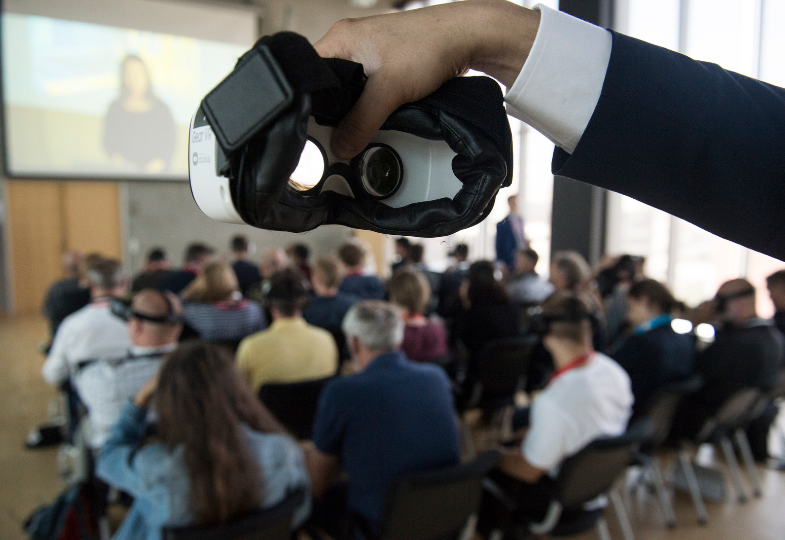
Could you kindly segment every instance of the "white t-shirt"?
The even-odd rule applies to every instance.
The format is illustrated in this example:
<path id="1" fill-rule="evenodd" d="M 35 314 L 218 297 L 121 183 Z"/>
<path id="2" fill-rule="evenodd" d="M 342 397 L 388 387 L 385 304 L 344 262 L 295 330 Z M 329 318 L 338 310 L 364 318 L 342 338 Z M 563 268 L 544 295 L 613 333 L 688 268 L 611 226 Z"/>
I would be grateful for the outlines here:
<path id="1" fill-rule="evenodd" d="M 131 346 L 131 342 L 126 322 L 111 313 L 108 301 L 94 301 L 64 319 L 57 332 L 49 354 L 42 368 L 43 378 L 52 385 L 59 385 L 68 379 L 75 371 L 76 365 L 81 361 L 92 359 L 124 356 Z"/>
<path id="2" fill-rule="evenodd" d="M 614 361 L 601 353 L 595 353 L 592 359 L 583 366 L 571 369 L 557 377 L 533 402 L 530 413 L 530 427 L 522 445 L 522 454 L 532 466 L 548 471 L 552 477 L 557 473 L 559 464 L 566 458 L 576 453 L 599 436 L 617 436 L 625 431 L 630 416 L 633 398 L 628 374 Z"/>

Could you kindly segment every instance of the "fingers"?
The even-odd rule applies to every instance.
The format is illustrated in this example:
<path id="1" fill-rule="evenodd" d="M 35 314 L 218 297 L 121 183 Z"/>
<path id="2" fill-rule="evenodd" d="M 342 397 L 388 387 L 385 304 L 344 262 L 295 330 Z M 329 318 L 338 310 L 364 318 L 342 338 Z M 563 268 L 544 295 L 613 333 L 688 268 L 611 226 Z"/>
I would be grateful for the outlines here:
<path id="1" fill-rule="evenodd" d="M 399 87 L 385 83 L 380 76 L 372 77 L 368 81 L 360 97 L 353 107 L 336 128 L 332 141 L 332 148 L 336 155 L 344 159 L 350 159 L 363 150 L 368 144 L 371 138 L 393 111 L 406 102 L 406 99 L 401 91 L 395 92 Z"/>

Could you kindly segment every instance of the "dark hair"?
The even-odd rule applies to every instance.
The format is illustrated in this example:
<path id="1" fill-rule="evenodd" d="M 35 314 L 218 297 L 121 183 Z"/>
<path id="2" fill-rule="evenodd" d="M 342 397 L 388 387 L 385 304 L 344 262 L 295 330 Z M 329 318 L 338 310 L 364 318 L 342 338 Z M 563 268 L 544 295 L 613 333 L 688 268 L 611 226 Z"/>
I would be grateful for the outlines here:
<path id="1" fill-rule="evenodd" d="M 468 257 L 469 248 L 467 244 L 463 243 L 459 243 L 450 251 L 450 256 L 464 258 Z"/>
<path id="2" fill-rule="evenodd" d="M 566 290 L 553 292 L 542 304 L 542 317 L 547 318 L 569 317 L 577 320 L 550 322 L 548 326 L 550 334 L 559 339 L 563 339 L 582 344 L 590 340 L 592 336 L 592 323 L 588 316 L 594 312 L 593 303 L 585 293 Z"/>
<path id="3" fill-rule="evenodd" d="M 300 243 L 296 243 L 291 246 L 292 253 L 298 258 L 305 262 L 307 261 L 310 255 L 310 249 L 307 245 Z"/>
<path id="4" fill-rule="evenodd" d="M 472 263 L 468 271 L 467 278 L 469 283 L 468 292 L 469 300 L 472 306 L 483 305 L 497 305 L 509 303 L 509 297 L 506 290 L 502 284 L 496 280 L 496 269 L 491 261 L 483 260 Z"/>
<path id="5" fill-rule="evenodd" d="M 161 369 L 155 396 L 155 406 L 158 418 L 158 435 L 163 443 L 171 448 L 182 445 L 190 483 L 189 499 L 196 523 L 201 525 L 222 522 L 246 511 L 257 508 L 261 502 L 263 488 L 260 464 L 248 445 L 243 424 L 258 432 L 283 432 L 281 426 L 252 393 L 235 368 L 232 356 L 222 348 L 202 342 L 191 342 L 182 345 L 168 356 Z"/>
<path id="6" fill-rule="evenodd" d="M 410 258 L 413 263 L 421 263 L 423 259 L 424 253 L 424 246 L 421 244 L 412 244 L 410 247 Z"/>
<path id="7" fill-rule="evenodd" d="M 197 242 L 189 245 L 186 250 L 184 258 L 186 263 L 193 262 L 197 262 L 201 257 L 211 255 L 214 253 L 214 249 L 202 243 Z"/>
<path id="8" fill-rule="evenodd" d="M 148 262 L 157 262 L 164 261 L 168 258 L 165 250 L 159 247 L 155 247 L 148 252 L 147 259 Z"/>
<path id="9" fill-rule="evenodd" d="M 785 270 L 780 270 L 776 272 L 767 277 L 767 284 L 769 287 L 774 286 L 785 286 Z"/>
<path id="10" fill-rule="evenodd" d="M 528 247 L 518 249 L 518 253 L 525 257 L 531 261 L 536 265 L 539 260 L 539 256 L 536 251 Z"/>
<path id="11" fill-rule="evenodd" d="M 230 246 L 232 251 L 236 253 L 240 253 L 248 251 L 249 242 L 247 238 L 243 235 L 236 235 L 232 237 Z"/>
<path id="12" fill-rule="evenodd" d="M 266 296 L 269 302 L 270 307 L 275 309 L 281 313 L 284 317 L 292 317 L 303 310 L 307 301 L 308 289 L 304 278 L 301 273 L 296 270 L 291 268 L 287 268 L 274 274 L 270 280 L 270 288 Z"/>
<path id="13" fill-rule="evenodd" d="M 569 250 L 565 251 L 560 251 L 554 254 L 552 258 L 552 264 L 565 275 L 568 289 L 575 289 L 583 283 L 591 274 L 591 270 L 588 264 L 581 254 L 575 251 Z"/>
<path id="14" fill-rule="evenodd" d="M 87 269 L 87 277 L 90 284 L 95 287 L 106 290 L 111 290 L 121 285 L 124 279 L 121 262 L 114 259 L 102 258 L 92 262 Z"/>
<path id="15" fill-rule="evenodd" d="M 646 298 L 650 304 L 656 307 L 660 314 L 672 313 L 676 305 L 676 301 L 670 291 L 664 284 L 652 279 L 645 279 L 632 285 L 627 295 L 636 299 Z"/>
<path id="16" fill-rule="evenodd" d="M 365 250 L 359 245 L 355 243 L 345 243 L 339 247 L 337 254 L 342 263 L 348 267 L 355 267 L 362 266 L 365 261 Z"/>
<path id="17" fill-rule="evenodd" d="M 398 246 L 408 250 L 411 248 L 411 244 L 409 240 L 404 237 L 400 237 L 395 240 L 395 242 Z"/>
<path id="18" fill-rule="evenodd" d="M 152 83 L 149 71 L 145 63 L 138 55 L 130 54 L 125 57 L 121 63 L 120 68 L 120 99 L 125 99 L 129 96 L 129 91 L 126 79 L 126 66 L 132 62 L 137 62 L 142 66 L 146 76 L 148 85 L 145 95 L 145 99 L 154 99 L 155 97 L 152 88 Z"/>

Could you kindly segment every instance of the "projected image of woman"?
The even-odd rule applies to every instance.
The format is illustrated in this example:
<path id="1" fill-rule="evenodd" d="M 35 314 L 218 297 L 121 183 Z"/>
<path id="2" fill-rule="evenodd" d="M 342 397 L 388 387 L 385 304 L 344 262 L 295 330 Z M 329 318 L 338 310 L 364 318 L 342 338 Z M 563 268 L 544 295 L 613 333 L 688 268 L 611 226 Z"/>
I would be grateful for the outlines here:
<path id="1" fill-rule="evenodd" d="M 121 64 L 121 78 L 120 95 L 109 107 L 105 118 L 104 131 L 104 148 L 114 162 L 119 164 L 128 163 L 149 174 L 161 173 L 168 169 L 174 152 L 175 144 L 175 125 L 169 108 L 154 94 L 148 70 L 142 59 L 135 55 L 128 55 Z"/>

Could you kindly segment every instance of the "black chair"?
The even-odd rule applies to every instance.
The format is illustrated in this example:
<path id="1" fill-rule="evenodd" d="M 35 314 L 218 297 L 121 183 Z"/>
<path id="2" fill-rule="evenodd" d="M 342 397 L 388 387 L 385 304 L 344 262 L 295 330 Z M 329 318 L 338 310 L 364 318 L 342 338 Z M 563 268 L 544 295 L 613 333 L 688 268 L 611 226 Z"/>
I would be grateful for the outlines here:
<path id="1" fill-rule="evenodd" d="M 703 386 L 703 378 L 699 373 L 689 378 L 669 384 L 659 389 L 646 410 L 645 417 L 651 420 L 653 425 L 652 435 L 643 442 L 640 452 L 636 455 L 635 464 L 640 466 L 651 475 L 657 496 L 668 527 L 676 527 L 676 518 L 656 455 L 665 442 L 670 432 L 679 406 L 686 396 L 692 395 Z"/>
<path id="2" fill-rule="evenodd" d="M 575 454 L 565 459 L 562 463 L 556 481 L 555 494 L 543 519 L 539 522 L 530 522 L 526 516 L 515 515 L 520 527 L 525 526 L 531 533 L 555 537 L 570 536 L 582 533 L 596 527 L 601 540 L 606 540 L 610 538 L 603 508 L 589 510 L 583 509 L 583 505 L 604 495 L 609 496 L 626 539 L 631 538 L 632 532 L 622 501 L 614 489 L 617 479 L 626 469 L 643 442 L 652 435 L 653 423 L 644 418 L 633 423 L 625 433 L 617 437 L 597 439 Z M 498 489 L 488 491 L 510 509 L 515 508 L 515 502 L 500 496 Z M 494 536 L 499 537 L 500 531 L 494 531 Z"/>
<path id="3" fill-rule="evenodd" d="M 736 489 L 739 502 L 746 502 L 747 498 L 741 480 L 740 470 L 730 437 L 735 432 L 748 424 L 763 394 L 759 388 L 744 388 L 735 392 L 718 408 L 716 413 L 706 420 L 696 435 L 692 438 L 681 441 L 679 453 L 679 464 L 681 468 L 698 515 L 699 522 L 705 525 L 708 521 L 708 515 L 706 510 L 695 470 L 688 450 L 690 446 L 698 447 L 702 444 L 707 443 L 721 446 L 732 480 Z"/>
<path id="4" fill-rule="evenodd" d="M 278 384 L 266 384 L 261 387 L 258 394 L 259 399 L 290 433 L 298 439 L 310 439 L 320 396 L 327 383 L 331 381 L 333 377 L 296 383 Z"/>
<path id="5" fill-rule="evenodd" d="M 305 495 L 304 490 L 297 490 L 281 502 L 271 508 L 255 510 L 242 515 L 224 523 L 207 526 L 191 526 L 176 528 L 162 528 L 162 540 L 291 540 L 291 526 L 294 512 L 302 505 Z"/>
<path id="6" fill-rule="evenodd" d="M 459 538 L 473 515 L 477 512 L 482 494 L 483 480 L 488 472 L 497 465 L 500 456 L 498 451 L 492 450 L 484 453 L 470 463 L 442 469 L 408 474 L 397 480 L 388 492 L 383 513 L 380 535 L 376 535 L 360 520 L 353 520 L 353 524 L 367 540 L 450 540 Z"/>

